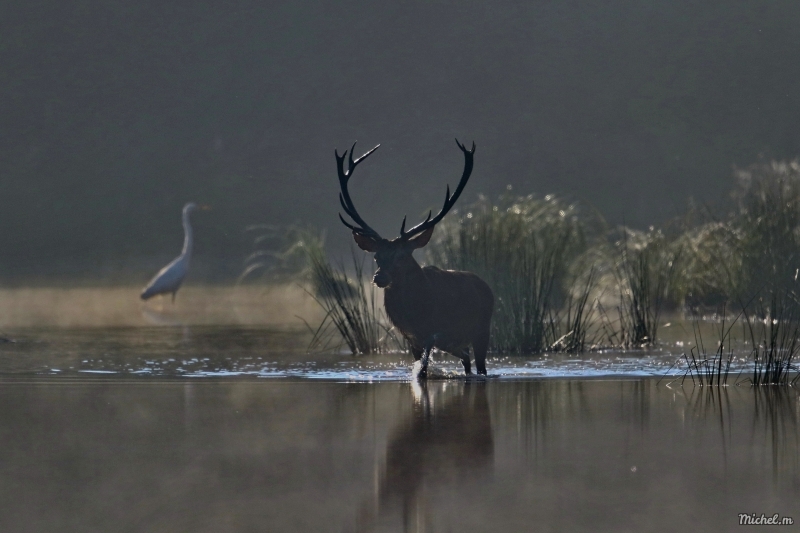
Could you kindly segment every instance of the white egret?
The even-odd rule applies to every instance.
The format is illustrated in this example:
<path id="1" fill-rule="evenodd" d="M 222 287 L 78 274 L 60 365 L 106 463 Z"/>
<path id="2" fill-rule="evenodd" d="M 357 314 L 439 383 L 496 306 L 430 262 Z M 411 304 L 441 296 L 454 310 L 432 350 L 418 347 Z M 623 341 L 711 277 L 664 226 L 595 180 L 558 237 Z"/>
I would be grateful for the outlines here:
<path id="1" fill-rule="evenodd" d="M 163 294 L 172 293 L 172 300 L 174 304 L 176 294 L 182 283 L 188 271 L 193 245 L 193 233 L 189 218 L 190 213 L 199 207 L 194 203 L 190 202 L 183 207 L 182 214 L 182 223 L 184 228 L 185 236 L 183 248 L 180 255 L 157 273 L 146 287 L 141 294 L 141 299 L 146 300 L 156 295 Z M 201 206 L 200 209 L 210 209 L 206 206 Z"/>

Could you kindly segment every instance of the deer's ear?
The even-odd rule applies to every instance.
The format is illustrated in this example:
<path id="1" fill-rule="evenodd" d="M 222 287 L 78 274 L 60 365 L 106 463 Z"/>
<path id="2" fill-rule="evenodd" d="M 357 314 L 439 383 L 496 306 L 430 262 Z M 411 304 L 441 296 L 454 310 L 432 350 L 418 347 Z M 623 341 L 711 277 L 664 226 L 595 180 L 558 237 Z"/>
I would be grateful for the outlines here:
<path id="1" fill-rule="evenodd" d="M 408 241 L 408 242 L 412 249 L 417 249 L 425 246 L 430 241 L 434 228 L 435 227 L 431 227 L 417 236 Z"/>
<path id="2" fill-rule="evenodd" d="M 377 251 L 377 241 L 370 237 L 353 232 L 353 237 L 359 248 L 363 250 L 368 252 L 373 253 Z"/>

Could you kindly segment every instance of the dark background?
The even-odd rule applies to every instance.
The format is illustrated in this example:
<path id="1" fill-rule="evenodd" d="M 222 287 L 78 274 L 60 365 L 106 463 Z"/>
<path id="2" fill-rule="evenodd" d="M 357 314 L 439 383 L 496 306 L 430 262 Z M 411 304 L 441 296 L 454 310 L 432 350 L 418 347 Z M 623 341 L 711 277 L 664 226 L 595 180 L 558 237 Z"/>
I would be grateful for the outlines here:
<path id="1" fill-rule="evenodd" d="M 800 3 L 793 1 L 581 1 L 267 2 L 61 1 L 0 3 L 0 282 L 47 283 L 71 280 L 142 282 L 181 249 L 180 208 L 189 200 L 212 204 L 214 211 L 196 214 L 195 280 L 222 281 L 237 276 L 253 242 L 246 225 L 302 222 L 328 229 L 328 246 L 335 253 L 346 249 L 350 236 L 337 220 L 337 185 L 333 152 L 359 140 L 359 153 L 379 142 L 384 146 L 358 170 L 350 188 L 363 216 L 385 236 L 395 236 L 404 213 L 412 219 L 441 204 L 446 183 L 457 183 L 463 160 L 452 139 L 478 143 L 475 173 L 460 202 L 471 202 L 482 192 L 494 198 L 510 184 L 520 194 L 551 192 L 593 204 L 611 222 L 642 226 L 662 222 L 683 210 L 689 196 L 711 204 L 724 198 L 732 184 L 731 169 L 766 158 L 794 158 L 800 150 L 798 87 L 800 80 Z"/>

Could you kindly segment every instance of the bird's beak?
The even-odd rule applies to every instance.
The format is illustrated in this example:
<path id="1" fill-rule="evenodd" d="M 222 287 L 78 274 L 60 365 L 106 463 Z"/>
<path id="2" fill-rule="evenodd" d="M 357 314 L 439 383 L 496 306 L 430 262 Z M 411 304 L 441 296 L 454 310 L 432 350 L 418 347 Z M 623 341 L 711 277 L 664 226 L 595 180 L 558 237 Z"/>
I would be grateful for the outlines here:
<path id="1" fill-rule="evenodd" d="M 209 205 L 200 205 L 199 208 L 201 210 L 208 211 L 212 210 L 212 207 Z"/>

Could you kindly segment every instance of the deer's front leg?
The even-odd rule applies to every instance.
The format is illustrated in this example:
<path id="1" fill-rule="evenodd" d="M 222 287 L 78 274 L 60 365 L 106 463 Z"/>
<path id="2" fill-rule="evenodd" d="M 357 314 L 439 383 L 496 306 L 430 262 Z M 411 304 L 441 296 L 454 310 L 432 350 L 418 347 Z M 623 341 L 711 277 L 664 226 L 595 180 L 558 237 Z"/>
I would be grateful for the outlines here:
<path id="1" fill-rule="evenodd" d="M 423 348 L 414 344 L 410 344 L 410 349 L 415 361 L 419 361 L 421 358 L 423 354 Z"/>
<path id="2" fill-rule="evenodd" d="M 437 340 L 438 335 L 433 335 L 427 340 L 422 348 L 421 359 L 420 357 L 421 365 L 420 370 L 417 377 L 423 378 L 427 377 L 427 369 L 430 357 L 431 352 L 435 345 Z"/>
<path id="3" fill-rule="evenodd" d="M 461 361 L 466 375 L 472 374 L 471 369 L 470 357 L 470 353 L 469 348 L 464 348 L 461 352 Z"/>

